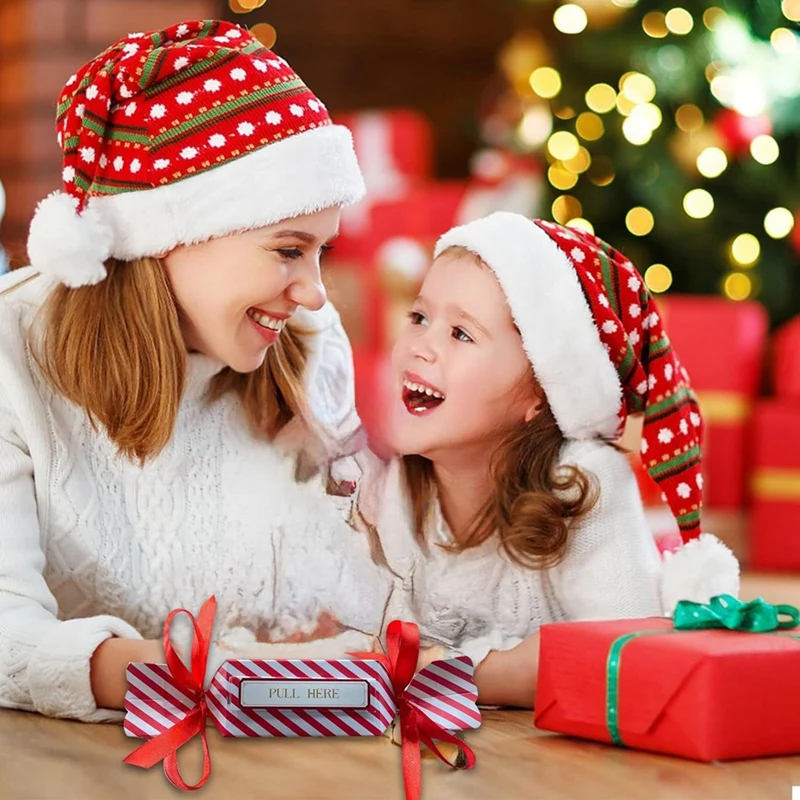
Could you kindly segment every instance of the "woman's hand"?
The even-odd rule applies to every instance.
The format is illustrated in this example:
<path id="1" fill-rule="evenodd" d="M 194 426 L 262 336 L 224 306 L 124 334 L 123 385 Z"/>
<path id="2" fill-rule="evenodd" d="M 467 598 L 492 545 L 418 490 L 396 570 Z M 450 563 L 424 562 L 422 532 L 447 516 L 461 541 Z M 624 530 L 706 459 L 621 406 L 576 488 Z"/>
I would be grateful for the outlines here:
<path id="1" fill-rule="evenodd" d="M 90 660 L 90 678 L 92 691 L 98 708 L 113 709 L 123 709 L 127 687 L 126 670 L 130 662 L 156 663 L 165 663 L 162 641 L 158 640 L 147 640 L 112 637 L 102 642 L 96 649 Z"/>

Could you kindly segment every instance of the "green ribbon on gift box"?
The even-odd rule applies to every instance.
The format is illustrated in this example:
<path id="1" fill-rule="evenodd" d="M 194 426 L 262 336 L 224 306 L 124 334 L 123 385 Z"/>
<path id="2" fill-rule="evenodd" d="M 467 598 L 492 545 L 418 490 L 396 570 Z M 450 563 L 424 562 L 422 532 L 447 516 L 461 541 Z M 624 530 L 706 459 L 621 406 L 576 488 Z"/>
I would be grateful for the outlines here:
<path id="1" fill-rule="evenodd" d="M 800 609 L 790 605 L 773 605 L 760 598 L 745 603 L 729 595 L 719 595 L 712 598 L 708 604 L 680 601 L 677 605 L 673 617 L 673 630 L 645 630 L 624 635 L 615 640 L 610 649 L 607 661 L 607 689 L 606 722 L 612 740 L 616 745 L 624 746 L 619 729 L 619 698 L 621 654 L 626 644 L 632 640 L 646 635 L 665 634 L 687 631 L 718 629 L 752 633 L 767 633 L 780 630 L 797 628 L 800 624 Z M 792 637 L 800 640 L 800 636 Z"/>

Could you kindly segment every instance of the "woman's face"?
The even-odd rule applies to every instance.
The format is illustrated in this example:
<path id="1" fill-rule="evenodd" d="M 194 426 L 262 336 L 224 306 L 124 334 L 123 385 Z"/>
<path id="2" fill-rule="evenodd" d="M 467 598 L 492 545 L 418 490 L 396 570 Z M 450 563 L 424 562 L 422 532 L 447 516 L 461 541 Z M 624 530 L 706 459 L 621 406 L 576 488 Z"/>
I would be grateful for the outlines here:
<path id="1" fill-rule="evenodd" d="M 535 414 L 539 404 L 530 365 L 504 295 L 492 271 L 470 255 L 445 252 L 431 266 L 412 308 L 407 325 L 393 349 L 394 395 L 392 399 L 389 429 L 390 446 L 399 454 L 420 454 L 434 461 L 476 457 L 492 451 L 498 440 L 514 426 Z"/>
<path id="2" fill-rule="evenodd" d="M 315 213 L 283 221 L 275 225 L 177 248 L 164 257 L 165 267 L 180 310 L 182 331 L 188 349 L 217 358 L 236 372 L 247 373 L 257 369 L 263 362 L 268 348 L 279 338 L 281 331 L 299 306 L 313 311 L 322 308 L 327 299 L 320 272 L 320 260 L 338 231 L 340 209 L 335 207 Z"/>

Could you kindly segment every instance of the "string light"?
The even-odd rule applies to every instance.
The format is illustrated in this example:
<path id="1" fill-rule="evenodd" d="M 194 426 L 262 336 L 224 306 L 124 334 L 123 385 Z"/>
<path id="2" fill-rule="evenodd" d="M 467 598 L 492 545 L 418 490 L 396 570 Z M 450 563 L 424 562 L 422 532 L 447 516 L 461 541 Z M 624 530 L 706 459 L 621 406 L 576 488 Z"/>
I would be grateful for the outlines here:
<path id="1" fill-rule="evenodd" d="M 677 109 L 675 116 L 676 125 L 681 130 L 688 133 L 696 132 L 701 129 L 704 123 L 704 119 L 702 111 L 696 105 L 690 104 L 684 104 Z"/>
<path id="2" fill-rule="evenodd" d="M 591 157 L 589 152 L 585 147 L 580 147 L 577 154 L 573 157 L 563 162 L 563 166 L 570 172 L 576 174 L 581 174 L 587 171 L 591 164 Z"/>
<path id="3" fill-rule="evenodd" d="M 800 0 L 782 0 L 781 7 L 782 12 L 787 19 L 795 22 L 800 21 Z"/>
<path id="4" fill-rule="evenodd" d="M 541 105 L 537 105 L 528 109 L 525 113 L 519 127 L 519 136 L 523 143 L 532 149 L 540 147 L 548 138 L 552 131 L 552 117 L 547 108 Z"/>
<path id="5" fill-rule="evenodd" d="M 624 94 L 620 93 L 616 99 L 616 106 L 619 113 L 624 116 L 629 116 L 633 111 L 636 106 L 635 102 L 631 100 Z"/>
<path id="6" fill-rule="evenodd" d="M 680 8 L 674 8 L 666 13 L 665 20 L 666 26 L 671 33 L 678 35 L 687 35 L 693 29 L 694 21 L 691 15 L 686 9 Z"/>
<path id="7" fill-rule="evenodd" d="M 790 30 L 786 28 L 776 28 L 770 36 L 770 41 L 773 48 L 778 52 L 782 54 L 786 54 L 794 52 L 797 48 L 798 42 L 797 36 Z"/>
<path id="8" fill-rule="evenodd" d="M 789 209 L 782 207 L 778 207 L 769 211 L 764 218 L 764 227 L 767 234 L 774 239 L 778 239 L 786 237 L 793 229 L 795 222 L 794 216 Z"/>
<path id="9" fill-rule="evenodd" d="M 696 163 L 698 172 L 705 177 L 712 179 L 717 177 L 723 173 L 728 165 L 727 157 L 723 150 L 717 147 L 706 147 L 698 156 Z"/>
<path id="10" fill-rule="evenodd" d="M 750 146 L 750 151 L 754 160 L 763 165 L 769 165 L 775 162 L 779 158 L 780 150 L 777 142 L 772 136 L 764 134 L 754 138 Z"/>
<path id="11" fill-rule="evenodd" d="M 760 256 L 761 248 L 758 239 L 753 235 L 749 233 L 745 233 L 737 236 L 732 242 L 730 248 L 730 256 L 733 261 L 738 264 L 745 267 L 749 267 L 756 263 Z"/>
<path id="12" fill-rule="evenodd" d="M 578 134 L 585 140 L 590 141 L 594 141 L 602 137 L 604 133 L 604 126 L 601 118 L 596 114 L 592 112 L 584 112 L 577 117 L 576 124 L 576 129 Z"/>
<path id="13" fill-rule="evenodd" d="M 272 25 L 265 23 L 259 23 L 252 26 L 250 30 L 251 34 L 257 38 L 265 48 L 270 49 L 274 46 L 277 40 L 277 31 Z"/>
<path id="14" fill-rule="evenodd" d="M 709 31 L 714 31 L 719 24 L 725 20 L 727 16 L 723 9 L 716 7 L 711 7 L 704 12 L 702 18 L 705 26 Z"/>
<path id="15" fill-rule="evenodd" d="M 543 66 L 533 71 L 530 76 L 529 81 L 531 87 L 536 94 L 542 98 L 549 99 L 558 95 L 562 87 L 562 81 L 560 75 L 556 69 L 548 66 Z"/>
<path id="16" fill-rule="evenodd" d="M 664 13 L 659 11 L 651 11 L 646 14 L 642 20 L 642 27 L 645 33 L 652 38 L 660 39 L 664 38 L 668 35 L 669 31 L 666 24 L 666 19 Z"/>
<path id="17" fill-rule="evenodd" d="M 644 74 L 636 72 L 630 72 L 621 78 L 620 83 L 620 89 L 621 93 L 635 104 L 648 103 L 654 99 L 656 92 L 656 86 L 653 80 L 648 76 Z"/>
<path id="18" fill-rule="evenodd" d="M 583 32 L 588 24 L 588 20 L 586 12 L 581 6 L 571 3 L 560 6 L 554 13 L 553 20 L 555 26 L 561 33 L 573 35 Z"/>
<path id="19" fill-rule="evenodd" d="M 708 217 L 714 211 L 714 201 L 712 195 L 707 191 L 703 189 L 693 189 L 686 194 L 683 199 L 683 207 L 686 214 L 695 219 L 703 219 Z"/>
<path id="20" fill-rule="evenodd" d="M 579 177 L 577 173 L 570 172 L 562 167 L 558 164 L 553 164 L 548 170 L 548 180 L 553 187 L 560 191 L 566 191 L 572 189 L 576 184 Z"/>
<path id="21" fill-rule="evenodd" d="M 573 196 L 569 195 L 561 195 L 555 199 L 551 208 L 551 212 L 554 219 L 561 224 L 566 224 L 570 219 L 578 218 L 582 215 L 583 211 L 581 203 Z"/>
<path id="22" fill-rule="evenodd" d="M 654 224 L 654 218 L 652 213 L 647 208 L 639 206 L 631 209 L 627 214 L 625 220 L 627 229 L 634 235 L 639 236 L 644 236 L 648 234 L 653 230 Z"/>
<path id="23" fill-rule="evenodd" d="M 229 7 L 234 13 L 241 14 L 246 14 L 264 5 L 267 0 L 229 0 Z"/>
<path id="24" fill-rule="evenodd" d="M 571 106 L 566 106 L 561 108 L 554 112 L 554 115 L 558 118 L 564 120 L 568 120 L 574 118 L 576 114 L 575 110 Z"/>
<path id="25" fill-rule="evenodd" d="M 579 141 L 575 135 L 567 131 L 560 131 L 552 134 L 548 140 L 547 144 L 547 148 L 551 155 L 555 158 L 562 161 L 567 161 L 578 154 L 580 147 Z"/>
<path id="26" fill-rule="evenodd" d="M 610 185 L 613 181 L 615 177 L 614 166 L 610 158 L 603 156 L 596 156 L 593 160 L 586 177 L 597 187 L 604 187 Z"/>
<path id="27" fill-rule="evenodd" d="M 612 4 L 617 7 L 626 9 L 635 7 L 639 0 L 611 0 Z"/>
<path id="28" fill-rule="evenodd" d="M 599 114 L 606 113 L 610 111 L 615 107 L 617 94 L 615 89 L 611 85 L 604 83 L 599 83 L 594 85 L 586 92 L 585 99 L 587 107 L 591 110 Z"/>
<path id="29" fill-rule="evenodd" d="M 671 286 L 673 282 L 673 278 L 671 270 L 664 264 L 657 263 L 648 267 L 644 274 L 644 279 L 647 286 L 650 291 L 656 293 L 662 293 L 668 290 Z"/>
<path id="30" fill-rule="evenodd" d="M 749 276 L 739 272 L 735 272 L 728 275 L 725 279 L 723 286 L 723 291 L 728 298 L 735 301 L 742 301 L 748 298 L 752 292 L 752 282 Z"/>
<path id="31" fill-rule="evenodd" d="M 594 227 L 586 218 L 577 217 L 570 220 L 565 224 L 568 227 L 582 230 L 594 235 Z"/>

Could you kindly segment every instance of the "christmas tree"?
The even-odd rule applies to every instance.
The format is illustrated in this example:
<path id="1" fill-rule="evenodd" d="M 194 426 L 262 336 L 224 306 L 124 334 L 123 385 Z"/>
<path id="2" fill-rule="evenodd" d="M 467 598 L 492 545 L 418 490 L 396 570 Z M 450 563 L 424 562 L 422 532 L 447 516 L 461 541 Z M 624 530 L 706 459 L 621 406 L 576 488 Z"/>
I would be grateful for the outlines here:
<path id="1" fill-rule="evenodd" d="M 679 0 L 580 0 L 559 5 L 539 0 L 524 0 L 519 8 L 530 24 L 500 54 L 507 89 L 482 114 L 484 136 L 492 143 L 541 154 L 546 163 L 550 198 L 541 213 L 566 224 L 587 227 L 625 252 L 643 270 L 651 290 L 724 295 L 734 300 L 757 298 L 767 306 L 774 326 L 800 311 L 800 36 L 800 0 L 687 0 L 678 8 Z"/>

